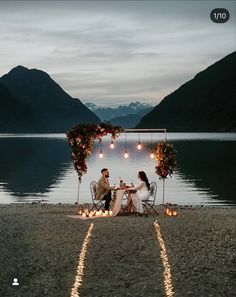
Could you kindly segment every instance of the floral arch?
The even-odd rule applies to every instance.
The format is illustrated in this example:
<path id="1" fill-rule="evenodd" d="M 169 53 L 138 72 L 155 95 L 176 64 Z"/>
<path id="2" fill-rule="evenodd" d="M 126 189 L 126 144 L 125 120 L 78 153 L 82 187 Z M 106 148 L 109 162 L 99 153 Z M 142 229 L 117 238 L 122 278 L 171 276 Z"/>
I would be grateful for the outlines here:
<path id="1" fill-rule="evenodd" d="M 82 176 L 87 172 L 87 165 L 86 161 L 88 157 L 92 152 L 94 143 L 97 139 L 100 143 L 103 137 L 110 134 L 113 140 L 119 137 L 120 133 L 127 132 L 122 127 L 118 126 L 113 126 L 109 123 L 101 123 L 99 124 L 79 124 L 73 127 L 70 131 L 66 133 L 68 143 L 71 149 L 72 158 L 75 169 L 78 175 L 79 182 L 79 186 L 82 180 Z M 157 164 L 155 167 L 155 171 L 159 178 L 163 180 L 163 202 L 164 200 L 164 181 L 167 177 L 172 175 L 173 171 L 176 167 L 175 152 L 173 144 L 168 143 L 166 137 L 165 140 L 161 142 L 156 145 L 155 153 L 154 153 Z M 77 202 L 79 202 L 79 189 L 78 187 L 78 195 Z"/>

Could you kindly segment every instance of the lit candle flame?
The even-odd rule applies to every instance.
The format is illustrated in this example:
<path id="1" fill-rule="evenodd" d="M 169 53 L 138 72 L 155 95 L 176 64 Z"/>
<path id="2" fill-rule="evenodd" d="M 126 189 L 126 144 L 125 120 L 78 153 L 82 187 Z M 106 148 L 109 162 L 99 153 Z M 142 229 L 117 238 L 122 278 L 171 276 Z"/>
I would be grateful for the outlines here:
<path id="1" fill-rule="evenodd" d="M 103 154 L 101 149 L 100 151 L 99 156 L 101 158 L 103 158 Z"/>
<path id="2" fill-rule="evenodd" d="M 174 296 L 174 292 L 172 282 L 171 270 L 168 258 L 167 252 L 164 241 L 161 234 L 160 228 L 160 224 L 156 222 L 154 222 L 154 224 L 156 231 L 157 238 L 159 242 L 160 247 L 160 251 L 162 262 L 164 269 L 163 275 L 164 277 L 164 283 L 166 295 L 168 297 L 172 297 Z"/>
<path id="3" fill-rule="evenodd" d="M 77 272 L 73 288 L 72 288 L 70 297 L 80 297 L 79 290 L 80 286 L 81 287 L 83 280 L 84 271 L 85 265 L 85 259 L 90 239 L 94 225 L 95 224 L 91 223 L 89 228 L 87 232 L 86 236 L 84 240 L 80 254 L 77 268 Z"/>
<path id="4" fill-rule="evenodd" d="M 128 157 L 128 152 L 126 150 L 124 155 L 125 159 L 129 158 Z"/>
<path id="5" fill-rule="evenodd" d="M 151 160 L 152 159 L 154 158 L 154 154 L 152 152 L 150 155 Z"/>

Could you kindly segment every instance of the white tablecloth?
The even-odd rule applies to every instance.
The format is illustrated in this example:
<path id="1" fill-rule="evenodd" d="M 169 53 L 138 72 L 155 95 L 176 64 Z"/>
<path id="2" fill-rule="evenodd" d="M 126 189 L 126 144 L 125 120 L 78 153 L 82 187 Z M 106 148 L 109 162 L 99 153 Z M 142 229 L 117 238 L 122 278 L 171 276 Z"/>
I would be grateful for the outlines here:
<path id="1" fill-rule="evenodd" d="M 121 207 L 123 196 L 124 196 L 125 190 L 117 190 L 116 193 L 116 199 L 113 205 L 112 211 L 112 215 L 115 216 L 118 214 Z"/>

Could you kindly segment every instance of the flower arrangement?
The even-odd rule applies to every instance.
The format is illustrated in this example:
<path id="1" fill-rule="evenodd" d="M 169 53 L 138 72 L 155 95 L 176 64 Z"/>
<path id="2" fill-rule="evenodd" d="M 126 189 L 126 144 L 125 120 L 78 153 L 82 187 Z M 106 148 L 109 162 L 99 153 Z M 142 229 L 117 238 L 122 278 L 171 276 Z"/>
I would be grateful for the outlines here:
<path id="1" fill-rule="evenodd" d="M 120 133 L 123 129 L 118 126 L 113 126 L 108 123 L 102 123 L 100 124 L 80 124 L 73 127 L 70 131 L 66 133 L 67 137 L 67 140 L 72 152 L 72 156 L 74 167 L 77 172 L 80 182 L 83 174 L 87 173 L 87 167 L 86 160 L 88 156 L 92 153 L 94 141 L 98 139 L 101 142 L 102 137 L 110 133 L 113 139 L 118 137 Z"/>
<path id="2" fill-rule="evenodd" d="M 157 166 L 155 167 L 155 171 L 159 176 L 160 178 L 164 179 L 172 175 L 173 171 L 176 167 L 175 151 L 173 145 L 165 141 L 166 142 L 162 142 L 157 145 L 155 156 L 157 161 Z"/>

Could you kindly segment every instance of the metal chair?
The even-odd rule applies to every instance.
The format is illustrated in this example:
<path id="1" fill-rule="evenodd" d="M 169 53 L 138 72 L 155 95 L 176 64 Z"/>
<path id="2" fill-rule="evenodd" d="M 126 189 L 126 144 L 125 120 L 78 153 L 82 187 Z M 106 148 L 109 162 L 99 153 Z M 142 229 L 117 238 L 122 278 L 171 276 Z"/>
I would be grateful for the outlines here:
<path id="1" fill-rule="evenodd" d="M 96 181 L 92 181 L 90 184 L 90 188 L 92 200 L 92 208 L 91 210 L 95 209 L 97 210 L 101 210 L 99 209 L 104 208 L 104 204 L 103 200 L 98 200 L 96 197 L 97 188 L 98 184 Z"/>
<path id="2" fill-rule="evenodd" d="M 151 182 L 150 185 L 150 191 L 149 189 L 150 194 L 149 198 L 146 200 L 142 200 L 142 202 L 144 209 L 146 209 L 147 212 L 151 214 L 152 211 L 156 214 L 158 215 L 157 211 L 155 209 L 155 205 L 157 189 L 157 183 L 155 182 Z"/>

